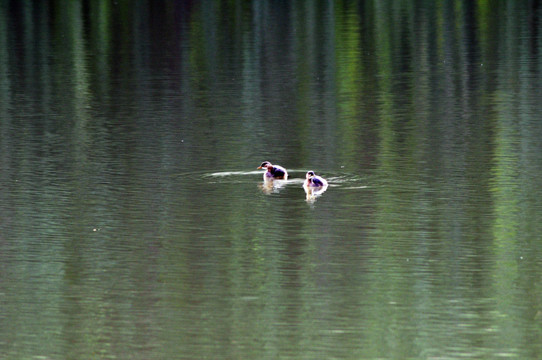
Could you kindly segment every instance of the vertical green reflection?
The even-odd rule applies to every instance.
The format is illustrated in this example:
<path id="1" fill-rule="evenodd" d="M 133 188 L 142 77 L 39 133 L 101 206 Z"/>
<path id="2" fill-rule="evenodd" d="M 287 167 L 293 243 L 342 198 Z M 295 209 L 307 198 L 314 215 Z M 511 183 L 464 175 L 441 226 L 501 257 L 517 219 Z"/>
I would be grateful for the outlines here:
<path id="1" fill-rule="evenodd" d="M 362 118 L 361 93 L 363 78 L 361 38 L 359 6 L 359 2 L 350 2 L 336 1 L 335 6 L 335 51 L 337 102 L 337 119 L 339 138 L 337 153 L 341 162 L 349 165 L 355 168 L 358 159 L 360 145 L 359 141 Z"/>
<path id="2" fill-rule="evenodd" d="M 512 14 L 517 13 L 527 15 L 524 8 L 514 1 L 505 5 L 506 16 L 499 34 L 501 38 L 499 52 L 503 54 L 500 59 L 496 80 L 497 88 L 493 95 L 496 118 L 494 164 L 492 186 L 495 202 L 494 208 L 495 218 L 493 229 L 496 258 L 495 279 L 494 283 L 497 315 L 494 322 L 503 348 L 512 349 L 521 349 L 524 345 L 530 358 L 540 357 L 540 348 L 528 346 L 534 339 L 540 337 L 540 316 L 542 307 L 540 281 L 542 275 L 540 267 L 540 256 L 542 252 L 540 216 L 542 207 L 540 201 L 541 187 L 537 178 L 542 164 L 541 141 L 542 128 L 539 115 L 541 110 L 540 98 L 532 92 L 540 83 L 539 63 L 539 59 L 532 54 L 540 49 L 540 43 L 520 40 L 528 33 L 540 30 Z"/>

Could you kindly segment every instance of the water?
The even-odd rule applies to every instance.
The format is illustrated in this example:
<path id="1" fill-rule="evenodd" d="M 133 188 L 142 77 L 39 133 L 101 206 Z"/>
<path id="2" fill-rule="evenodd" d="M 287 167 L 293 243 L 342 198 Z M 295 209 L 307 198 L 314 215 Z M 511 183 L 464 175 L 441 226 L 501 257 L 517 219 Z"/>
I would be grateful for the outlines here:
<path id="1" fill-rule="evenodd" d="M 542 201 L 542 146 L 541 11 L 538 1 L 441 2 L 401 1 L 276 3 L 264 1 L 164 2 L 26 2 L 0 1 L 0 357 L 4 359 L 431 359 L 496 358 L 539 359 L 542 355 Z M 267 187 L 256 167 L 265 159 L 288 168 L 290 180 Z M 308 169 L 328 179 L 329 187 L 318 196 L 308 197 L 301 184 Z"/>

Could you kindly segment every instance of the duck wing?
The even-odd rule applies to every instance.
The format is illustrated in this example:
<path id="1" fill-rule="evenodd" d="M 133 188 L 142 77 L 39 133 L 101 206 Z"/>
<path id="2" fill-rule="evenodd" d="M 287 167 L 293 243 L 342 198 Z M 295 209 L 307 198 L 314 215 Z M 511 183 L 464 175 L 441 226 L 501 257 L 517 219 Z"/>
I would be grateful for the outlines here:
<path id="1" fill-rule="evenodd" d="M 271 170 L 272 171 L 270 171 L 274 178 L 284 178 L 286 174 L 286 170 L 280 167 L 274 166 L 273 166 Z"/>

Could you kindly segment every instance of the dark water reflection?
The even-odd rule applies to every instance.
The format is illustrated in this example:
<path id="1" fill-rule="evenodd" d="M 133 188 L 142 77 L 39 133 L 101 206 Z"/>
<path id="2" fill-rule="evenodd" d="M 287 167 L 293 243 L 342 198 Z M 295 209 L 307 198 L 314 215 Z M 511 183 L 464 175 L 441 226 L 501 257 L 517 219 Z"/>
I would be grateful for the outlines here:
<path id="1" fill-rule="evenodd" d="M 294 359 L 337 358 L 370 359 L 541 358 L 542 349 L 541 241 L 542 191 L 538 180 L 542 172 L 541 37 L 539 1 L 433 2 L 406 1 L 273 3 L 269 2 L 73 2 L 66 3 L 1 1 L 0 16 L 0 357 L 7 359 L 155 358 Z M 291 179 L 277 187 L 265 188 L 257 166 L 267 159 L 287 167 Z M 301 185 L 309 168 L 329 179 L 329 188 L 315 199 L 308 198 Z"/>

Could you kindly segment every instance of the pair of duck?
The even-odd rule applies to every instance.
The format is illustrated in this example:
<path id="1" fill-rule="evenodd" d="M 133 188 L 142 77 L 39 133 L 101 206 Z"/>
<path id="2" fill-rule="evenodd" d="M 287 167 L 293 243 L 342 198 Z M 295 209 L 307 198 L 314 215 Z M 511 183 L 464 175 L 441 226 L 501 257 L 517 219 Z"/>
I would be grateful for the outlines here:
<path id="1" fill-rule="evenodd" d="M 286 169 L 281 166 L 272 164 L 268 161 L 264 161 L 257 169 L 267 169 L 263 176 L 264 181 L 269 180 L 276 179 L 287 180 L 288 176 Z M 314 171 L 308 171 L 306 174 L 306 179 L 303 185 L 312 188 L 320 188 L 324 187 L 328 185 L 327 181 L 323 178 L 315 174 Z"/>

